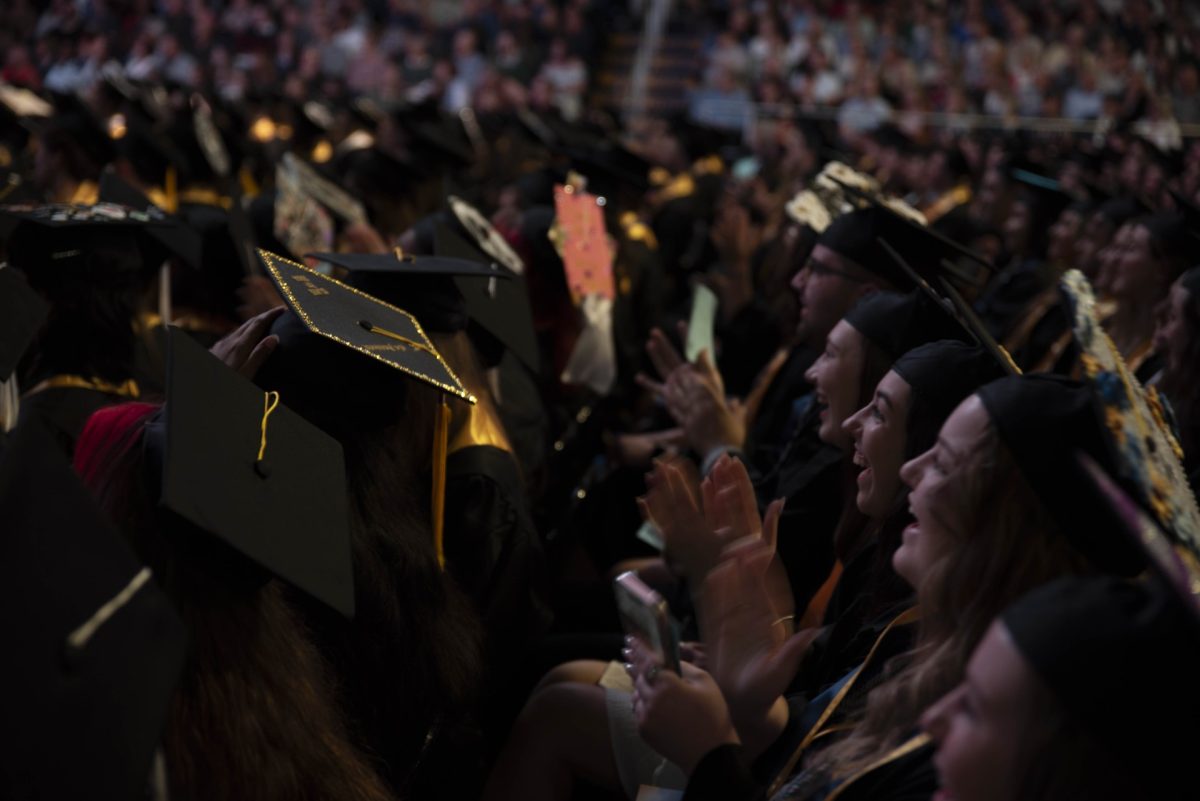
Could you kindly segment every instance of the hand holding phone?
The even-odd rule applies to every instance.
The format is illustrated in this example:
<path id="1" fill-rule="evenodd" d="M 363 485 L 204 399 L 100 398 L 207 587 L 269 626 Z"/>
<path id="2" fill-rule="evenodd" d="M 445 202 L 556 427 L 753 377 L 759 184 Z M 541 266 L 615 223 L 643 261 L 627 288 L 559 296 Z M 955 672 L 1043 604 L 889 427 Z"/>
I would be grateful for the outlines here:
<path id="1" fill-rule="evenodd" d="M 662 596 L 647 585 L 632 571 L 627 571 L 614 579 L 614 589 L 619 613 L 624 631 L 629 635 L 638 638 L 662 668 L 680 674 L 680 666 L 678 626 L 670 616 L 668 606 Z"/>

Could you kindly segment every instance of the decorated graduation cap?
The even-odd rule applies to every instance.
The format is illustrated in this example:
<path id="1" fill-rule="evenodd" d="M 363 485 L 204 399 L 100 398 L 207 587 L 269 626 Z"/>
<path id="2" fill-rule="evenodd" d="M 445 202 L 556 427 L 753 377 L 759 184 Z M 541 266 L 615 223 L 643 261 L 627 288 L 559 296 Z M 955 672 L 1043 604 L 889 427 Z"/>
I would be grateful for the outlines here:
<path id="1" fill-rule="evenodd" d="M 265 392 L 214 357 L 179 329 L 171 328 L 168 337 L 168 374 L 164 415 L 148 424 L 144 442 L 152 484 L 159 487 L 159 506 L 169 517 L 171 529 L 180 534 L 197 533 L 216 542 L 220 554 L 230 556 L 231 564 L 258 569 L 230 571 L 255 579 L 271 573 L 349 618 L 355 613 L 344 468 L 340 444 L 281 403 L 279 393 Z"/>
<path id="2" fill-rule="evenodd" d="M 1091 286 L 1079 271 L 1073 270 L 1065 274 L 1060 284 L 1071 313 L 1073 336 L 1080 350 L 1080 361 L 1086 381 L 1091 388 L 1101 409 L 1107 434 L 1117 458 L 1111 474 L 1131 489 L 1131 493 L 1174 540 L 1194 552 L 1200 553 L 1200 513 L 1182 464 L 1183 451 L 1168 421 L 1157 390 L 1143 387 L 1126 364 L 1119 351 L 1100 325 Z"/>
<path id="3" fill-rule="evenodd" d="M 525 266 L 520 257 L 499 232 L 477 209 L 459 197 L 451 195 L 447 201 L 452 217 L 468 240 L 474 243 L 478 249 L 502 266 L 519 275 L 524 274 Z"/>
<path id="4" fill-rule="evenodd" d="M 978 393 L 1002 442 L 1025 479 L 1070 543 L 1100 570 L 1117 575 L 1132 576 L 1144 569 L 1145 560 L 1137 546 L 1130 542 L 1120 523 L 1107 511 L 1096 488 L 1077 458 L 1077 452 L 1084 452 L 1110 474 L 1117 475 L 1118 466 L 1103 425 L 1101 411 L 1090 389 L 1081 383 L 1051 374 L 1009 376 L 984 386 Z"/>
<path id="5" fill-rule="evenodd" d="M 15 371 L 20 360 L 33 341 L 49 311 L 49 307 L 30 286 L 21 271 L 5 265 L 0 265 L 0 383 L 8 381 Z"/>
<path id="6" fill-rule="evenodd" d="M 7 798 L 143 798 L 163 732 L 170 700 L 185 658 L 186 631 L 148 569 L 143 567 L 103 515 L 49 437 L 37 424 L 21 425 L 9 441 L 0 464 L 0 517 L 5 521 L 0 546 L 0 562 L 9 567 L 0 589 L 0 625 L 5 633 L 6 655 L 0 662 L 0 678 L 4 686 L 3 720 L 5 748 L 0 753 L 0 768 Z"/>
<path id="7" fill-rule="evenodd" d="M 91 205 L 54 204 L 0 206 L 0 220 L 12 230 L 8 246 L 10 263 L 26 272 L 36 284 L 68 278 L 90 281 L 102 280 L 111 281 L 157 268 L 170 252 L 186 257 L 193 254 L 195 235 L 152 205 L 139 209 L 112 203 L 98 203 Z M 92 257 L 97 249 L 126 254 L 127 258 L 111 258 L 100 261 Z"/>
<path id="8" fill-rule="evenodd" d="M 1194 740 L 1189 736 L 1200 717 L 1200 631 L 1187 611 L 1154 582 L 1131 582 L 1110 578 L 1062 578 L 1029 593 L 1000 617 L 1015 646 L 1072 721 L 1095 741 L 1112 774 L 1135 785 L 1121 790 L 1146 798 L 1183 801 L 1194 797 Z"/>
<path id="9" fill-rule="evenodd" d="M 279 318 L 273 328 L 281 342 L 259 376 L 259 384 L 291 383 L 318 405 L 339 406 L 349 402 L 357 423 L 369 423 L 373 418 L 381 426 L 396 420 L 404 390 L 397 376 L 416 380 L 439 390 L 440 398 L 435 425 L 433 464 L 433 517 L 435 544 L 439 563 L 444 563 L 442 540 L 442 511 L 449 418 L 448 395 L 473 404 L 475 400 L 444 360 L 413 315 L 349 285 L 273 253 L 259 251 L 263 264 L 293 313 Z"/>

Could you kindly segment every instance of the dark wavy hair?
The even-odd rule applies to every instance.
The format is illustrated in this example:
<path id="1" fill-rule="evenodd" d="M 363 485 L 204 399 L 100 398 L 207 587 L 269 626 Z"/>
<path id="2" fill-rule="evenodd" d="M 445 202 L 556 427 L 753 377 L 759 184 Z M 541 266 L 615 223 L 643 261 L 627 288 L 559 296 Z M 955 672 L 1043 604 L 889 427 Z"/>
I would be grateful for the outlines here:
<path id="1" fill-rule="evenodd" d="M 282 583 L 255 571 L 232 568 L 228 551 L 208 538 L 165 532 L 150 496 L 142 441 L 146 425 L 159 408 L 148 404 L 123 404 L 93 415 L 81 437 L 75 459 L 76 469 L 167 594 L 187 626 L 190 643 L 185 668 L 171 700 L 163 741 L 172 798 L 201 801 L 286 801 L 297 798 L 388 801 L 394 797 L 364 755 L 353 745 L 330 672 Z"/>

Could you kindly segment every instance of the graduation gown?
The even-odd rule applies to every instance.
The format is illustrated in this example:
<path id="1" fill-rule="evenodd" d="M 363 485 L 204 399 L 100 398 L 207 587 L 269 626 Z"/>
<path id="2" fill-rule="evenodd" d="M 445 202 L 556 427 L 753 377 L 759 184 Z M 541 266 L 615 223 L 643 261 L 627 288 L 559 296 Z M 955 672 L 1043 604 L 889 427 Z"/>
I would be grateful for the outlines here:
<path id="1" fill-rule="evenodd" d="M 88 420 L 93 413 L 104 407 L 128 401 L 130 398 L 94 389 L 77 387 L 49 387 L 22 398 L 18 420 L 18 427 L 29 420 L 35 420 L 52 435 L 54 440 L 68 458 L 73 457 L 76 444 Z"/>

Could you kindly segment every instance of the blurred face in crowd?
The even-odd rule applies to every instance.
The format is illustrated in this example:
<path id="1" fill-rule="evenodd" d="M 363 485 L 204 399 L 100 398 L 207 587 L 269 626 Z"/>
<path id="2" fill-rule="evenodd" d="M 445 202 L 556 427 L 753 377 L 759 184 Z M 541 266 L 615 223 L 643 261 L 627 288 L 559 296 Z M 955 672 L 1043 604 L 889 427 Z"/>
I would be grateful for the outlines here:
<path id="1" fill-rule="evenodd" d="M 854 441 L 843 427 L 843 422 L 854 413 L 858 404 L 866 354 L 864 337 L 851 325 L 843 320 L 837 323 L 828 336 L 825 349 L 806 373 L 806 379 L 815 386 L 816 401 L 824 407 L 820 413 L 819 437 L 825 442 L 845 450 L 851 448 Z"/>
<path id="2" fill-rule="evenodd" d="M 817 243 L 804 267 L 792 278 L 791 284 L 799 303 L 799 317 L 798 336 L 804 343 L 813 344 L 822 341 L 858 298 L 870 288 L 863 268 L 823 245 Z"/>
<path id="3" fill-rule="evenodd" d="M 1187 370 L 1196 367 L 1185 363 L 1189 340 L 1200 335 L 1200 332 L 1192 332 L 1188 331 L 1187 307 L 1195 301 L 1179 279 L 1175 282 L 1166 298 L 1160 306 L 1154 340 L 1154 348 L 1165 360 L 1164 369 L 1172 374 L 1181 375 Z"/>
<path id="4" fill-rule="evenodd" d="M 844 428 L 853 440 L 855 464 L 861 468 L 857 481 L 856 503 L 860 511 L 870 517 L 880 518 L 890 513 L 903 487 L 899 473 L 904 460 L 907 419 L 912 400 L 912 388 L 897 372 L 889 371 L 880 382 L 870 403 L 845 421 Z"/>
<path id="5" fill-rule="evenodd" d="M 1100 268 L 1100 255 L 1113 236 L 1113 228 L 1112 223 L 1107 216 L 1100 212 L 1094 212 L 1082 230 L 1082 234 L 1075 239 L 1073 245 L 1073 265 L 1084 272 L 1094 284 Z"/>
<path id="6" fill-rule="evenodd" d="M 921 724 L 937 745 L 934 761 L 941 789 L 934 797 L 938 801 L 1015 801 L 1019 795 L 1019 783 L 1025 771 L 1028 749 L 1022 747 L 1036 727 L 1041 710 L 1039 701 L 1048 695 L 1040 680 L 1015 645 L 1006 627 L 998 620 L 990 628 L 973 653 L 961 684 L 929 708 L 922 717 Z"/>
<path id="7" fill-rule="evenodd" d="M 1082 214 L 1075 210 L 1069 209 L 1061 214 L 1056 222 L 1050 229 L 1047 256 L 1052 263 L 1067 267 L 1076 266 L 1074 259 L 1075 255 L 1075 246 L 1083 229 L 1084 219 Z"/>
<path id="8" fill-rule="evenodd" d="M 1108 289 L 1112 296 L 1119 299 L 1143 296 L 1154 293 L 1154 288 L 1162 282 L 1162 266 L 1152 252 L 1150 231 L 1144 225 L 1131 225 L 1123 229 L 1126 233 L 1114 251 L 1112 263 L 1112 270 Z"/>
<path id="9" fill-rule="evenodd" d="M 1112 284 L 1115 279 L 1117 268 L 1127 241 L 1132 231 L 1132 225 L 1126 224 L 1120 227 L 1105 246 L 1097 253 L 1097 270 L 1094 284 L 1097 291 L 1102 291 L 1107 294 L 1111 294 Z"/>
<path id="10" fill-rule="evenodd" d="M 900 472 L 901 480 L 910 488 L 909 507 L 915 521 L 903 531 L 901 544 L 893 556 L 893 568 L 914 589 L 919 587 L 933 565 L 954 546 L 955 533 L 963 530 L 962 510 L 955 499 L 953 476 L 969 468 L 968 459 L 987 429 L 990 420 L 982 401 L 977 395 L 972 395 L 955 409 L 943 425 L 934 447 L 903 465 Z"/>
<path id="11" fill-rule="evenodd" d="M 972 210 L 974 218 L 990 223 L 997 223 L 1003 211 L 1003 200 L 1006 187 L 1006 181 L 1001 171 L 997 169 L 988 169 L 984 176 L 974 201 Z"/>
<path id="12" fill-rule="evenodd" d="M 1028 245 L 1030 228 L 1033 222 L 1032 217 L 1032 209 L 1028 203 L 1018 200 L 1012 204 L 1009 214 L 1004 225 L 1005 243 L 1010 253 L 1023 253 Z"/>

